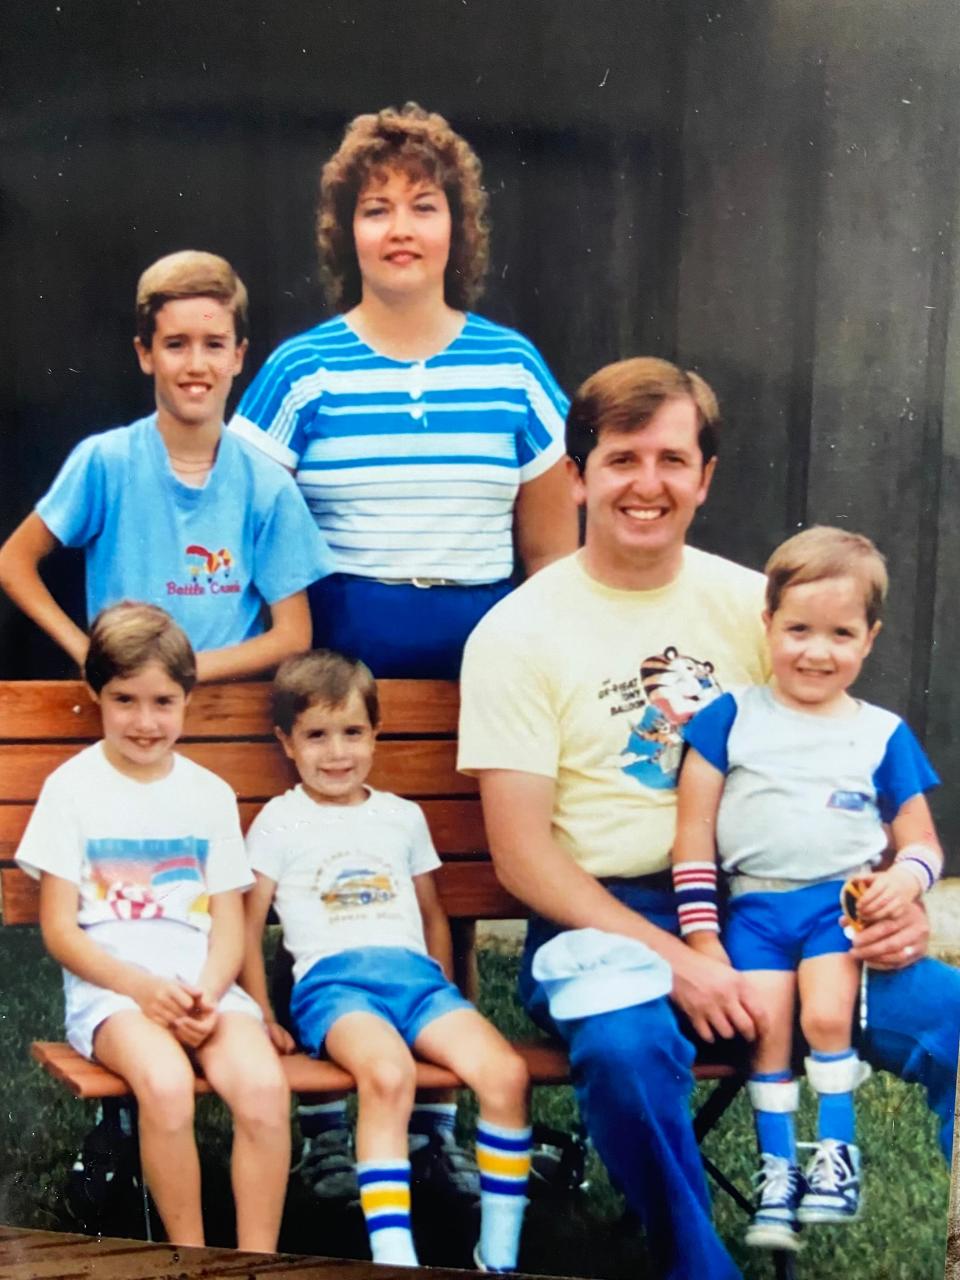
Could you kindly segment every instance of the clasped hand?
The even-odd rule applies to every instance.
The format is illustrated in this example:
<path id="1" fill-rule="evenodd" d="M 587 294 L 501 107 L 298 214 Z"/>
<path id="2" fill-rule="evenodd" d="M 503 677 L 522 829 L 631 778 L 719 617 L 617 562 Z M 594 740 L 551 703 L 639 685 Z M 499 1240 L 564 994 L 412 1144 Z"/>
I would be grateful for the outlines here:
<path id="1" fill-rule="evenodd" d="M 145 1016 L 170 1030 L 182 1044 L 189 1048 L 198 1048 L 210 1037 L 217 1022 L 217 1006 L 201 988 L 182 979 L 168 979 L 145 973 L 135 998 Z"/>

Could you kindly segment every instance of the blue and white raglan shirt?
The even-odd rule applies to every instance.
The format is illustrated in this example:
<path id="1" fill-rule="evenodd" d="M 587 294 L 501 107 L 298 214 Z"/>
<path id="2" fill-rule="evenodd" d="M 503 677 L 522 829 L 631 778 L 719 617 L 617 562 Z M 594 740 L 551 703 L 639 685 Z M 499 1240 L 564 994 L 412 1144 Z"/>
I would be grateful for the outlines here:
<path id="1" fill-rule="evenodd" d="M 165 778 L 145 783 L 125 776 L 106 759 L 102 741 L 89 746 L 55 770 L 44 784 L 16 854 L 16 861 L 28 874 L 50 873 L 78 886 L 78 924 L 86 929 L 141 920 L 164 920 L 186 925 L 206 935 L 211 931 L 210 898 L 213 894 L 247 887 L 254 881 L 245 854 L 235 795 L 226 782 L 178 753 L 172 754 L 172 768 Z"/>
<path id="2" fill-rule="evenodd" d="M 890 823 L 907 800 L 940 784 L 938 778 L 909 727 L 893 713 L 860 701 L 853 715 L 840 717 L 817 716 L 793 710 L 777 702 L 768 686 L 751 686 L 734 693 L 726 692 L 698 713 L 684 728 L 685 741 L 726 776 L 717 819 L 717 847 L 723 871 L 804 882 L 845 876 L 866 864 L 877 865 L 888 845 L 882 823 Z"/>
<path id="3" fill-rule="evenodd" d="M 520 334 L 468 312 L 462 331 L 443 351 L 423 361 L 399 361 L 382 356 L 360 339 L 341 315 L 281 344 L 242 397 L 229 429 L 292 471 L 315 519 L 345 573 L 376 578 L 438 577 L 472 585 L 508 579 L 514 565 L 513 512 L 519 486 L 545 472 L 564 455 L 564 423 L 568 402 L 535 347 Z"/>
<path id="4" fill-rule="evenodd" d="M 173 472 L 153 414 L 130 425 L 85 438 L 74 448 L 47 494 L 37 503 L 37 514 L 61 544 L 85 549 L 87 614 L 91 621 L 100 609 L 127 598 L 159 605 L 176 619 L 198 652 L 240 643 L 265 631 L 264 606 L 277 603 L 333 571 L 334 563 L 291 478 L 233 435 L 222 433 L 215 463 L 204 487 L 186 486 Z"/>

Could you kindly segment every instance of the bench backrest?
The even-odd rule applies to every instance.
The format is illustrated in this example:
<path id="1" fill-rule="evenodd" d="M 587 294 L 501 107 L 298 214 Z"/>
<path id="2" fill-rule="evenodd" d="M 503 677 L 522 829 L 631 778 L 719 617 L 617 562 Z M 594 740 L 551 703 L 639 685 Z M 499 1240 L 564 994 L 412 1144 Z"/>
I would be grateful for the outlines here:
<path id="1" fill-rule="evenodd" d="M 458 689 L 453 681 L 379 681 L 382 722 L 371 785 L 417 800 L 423 808 L 443 865 L 439 873 L 440 896 L 453 921 L 523 917 L 525 909 L 499 886 L 489 860 L 476 781 L 455 772 Z M 0 681 L 0 879 L 4 925 L 36 923 L 38 910 L 37 884 L 11 863 L 40 787 L 53 769 L 100 736 L 99 717 L 83 683 L 70 681 Z M 222 776 L 236 791 L 244 829 L 266 801 L 295 783 L 295 773 L 274 739 L 268 711 L 268 682 L 247 682 L 197 687 L 191 699 L 184 733 L 177 750 Z"/>

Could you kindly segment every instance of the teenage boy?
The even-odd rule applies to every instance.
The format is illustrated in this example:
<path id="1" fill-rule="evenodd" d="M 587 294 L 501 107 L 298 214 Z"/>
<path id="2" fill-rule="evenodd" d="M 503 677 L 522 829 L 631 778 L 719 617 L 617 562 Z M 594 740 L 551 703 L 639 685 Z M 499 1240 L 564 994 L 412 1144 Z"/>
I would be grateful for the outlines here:
<path id="1" fill-rule="evenodd" d="M 126 597 L 162 605 L 183 627 L 197 652 L 199 680 L 236 678 L 262 672 L 309 644 L 311 623 L 304 588 L 333 570 L 332 559 L 292 479 L 222 428 L 225 403 L 247 349 L 247 293 L 230 264 L 213 254 L 185 250 L 159 259 L 141 275 L 137 289 L 135 349 L 142 371 L 154 380 L 156 412 L 134 424 L 85 438 L 76 446 L 45 496 L 0 549 L 0 587 L 81 666 L 89 638 L 56 603 L 39 575 L 39 562 L 60 544 L 85 549 L 87 617 Z"/>
<path id="2" fill-rule="evenodd" d="M 410 1226 L 410 1167 L 407 1132 L 415 1085 L 414 1056 L 450 1067 L 478 1097 L 477 1159 L 480 1170 L 481 1228 L 475 1260 L 484 1271 L 515 1269 L 530 1162 L 530 1131 L 527 1109 L 528 1078 L 523 1060 L 453 986 L 451 934 L 433 876 L 439 864 L 422 811 L 412 802 L 368 787 L 380 714 L 376 684 L 365 664 L 324 649 L 287 660 L 277 672 L 272 699 L 275 734 L 300 776 L 300 784 L 268 804 L 254 822 L 247 841 L 257 883 L 247 898 L 247 941 L 242 983 L 260 1005 L 278 1050 L 293 1049 L 291 1037 L 276 1021 L 268 997 L 262 954 L 262 935 L 268 909 L 275 904 L 295 969 L 290 1011 L 300 1041 L 312 1056 L 325 1055 L 351 1072 L 358 1087 L 357 1176 L 374 1262 L 417 1264 Z"/>
<path id="3" fill-rule="evenodd" d="M 657 1274 L 675 1280 L 726 1280 L 739 1274 L 716 1234 L 688 1107 L 695 1051 L 690 1032 L 705 1040 L 756 1035 L 756 1011 L 743 974 L 681 943 L 669 869 L 682 727 L 694 712 L 727 686 L 767 681 L 762 576 L 685 545 L 687 530 L 707 495 L 716 465 L 718 409 L 705 381 L 661 360 L 633 359 L 607 367 L 588 379 L 573 399 L 567 421 L 568 464 L 576 498 L 587 509 L 584 550 L 543 570 L 488 613 L 467 644 L 461 687 L 460 767 L 479 776 L 486 826 L 499 877 L 532 911 L 521 977 L 521 993 L 529 1011 L 570 1046 L 578 1098 L 596 1148 L 645 1227 Z M 880 921 L 858 934 L 853 955 L 871 965 L 863 1056 L 907 1080 L 922 1082 L 941 1121 L 944 1149 L 950 1151 L 960 1024 L 960 973 L 928 959 L 915 963 L 926 945 L 929 925 L 916 902 L 899 919 Z M 621 1001 L 572 1020 L 551 1012 L 550 998 L 557 981 L 533 960 L 541 944 L 586 928 L 643 942 L 669 968 L 663 994 L 624 1008 Z"/>

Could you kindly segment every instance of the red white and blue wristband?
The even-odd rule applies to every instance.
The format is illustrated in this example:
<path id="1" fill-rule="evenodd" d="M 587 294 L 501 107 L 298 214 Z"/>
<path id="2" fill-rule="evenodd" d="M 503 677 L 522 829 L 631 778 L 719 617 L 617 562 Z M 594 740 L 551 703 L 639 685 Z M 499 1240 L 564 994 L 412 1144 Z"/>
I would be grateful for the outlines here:
<path id="1" fill-rule="evenodd" d="M 672 874 L 681 937 L 700 931 L 719 932 L 717 897 L 717 867 L 714 861 L 685 861 L 673 864 Z"/>

